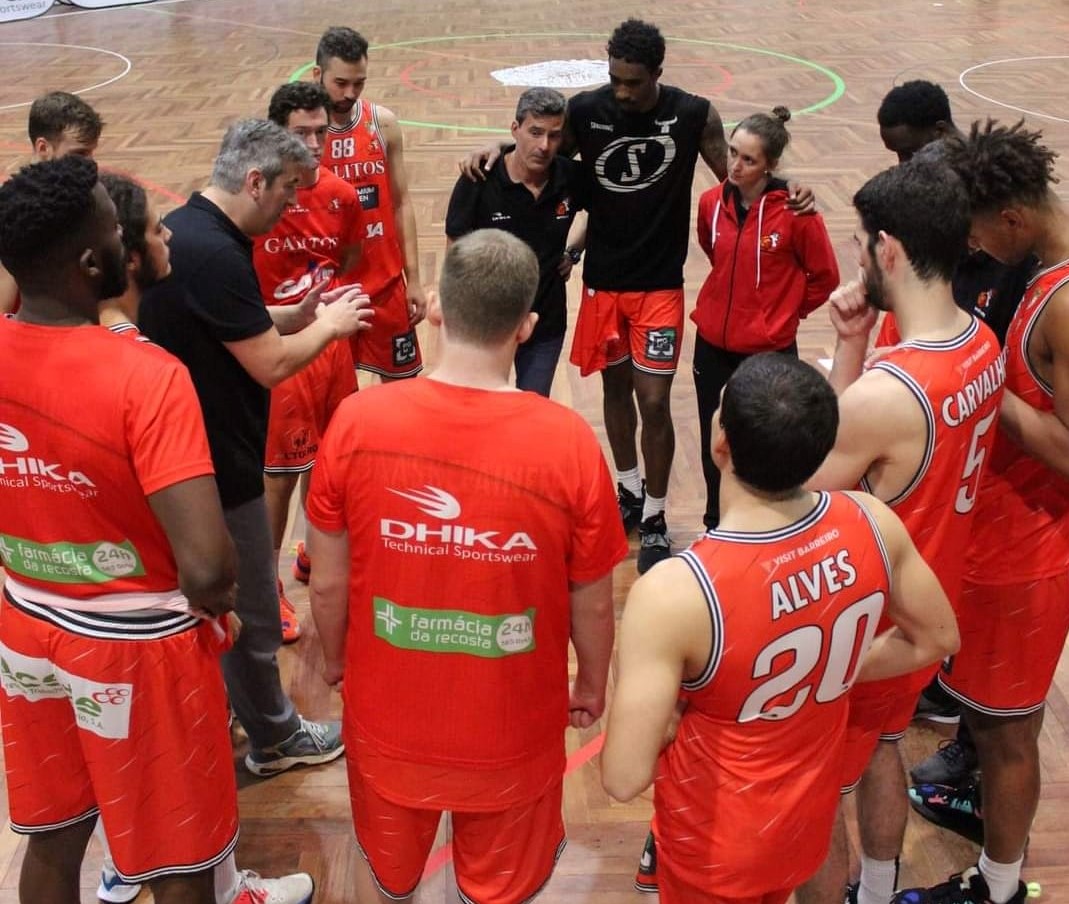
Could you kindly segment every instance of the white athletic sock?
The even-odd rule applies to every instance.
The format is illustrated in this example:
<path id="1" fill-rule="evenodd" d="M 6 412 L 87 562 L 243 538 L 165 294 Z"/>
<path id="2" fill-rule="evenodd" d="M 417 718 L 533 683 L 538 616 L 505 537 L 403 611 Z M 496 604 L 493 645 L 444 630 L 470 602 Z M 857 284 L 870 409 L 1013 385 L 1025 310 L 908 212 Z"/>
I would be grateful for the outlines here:
<path id="1" fill-rule="evenodd" d="M 233 851 L 227 858 L 216 866 L 214 870 L 214 879 L 216 904 L 231 904 L 238 890 L 239 882 L 239 877 L 237 872 L 235 856 Z"/>
<path id="2" fill-rule="evenodd" d="M 995 904 L 1004 904 L 1010 900 L 1017 891 L 1024 857 L 1013 863 L 1001 863 L 991 860 L 984 849 L 980 855 L 978 867 L 989 888 L 990 900 Z"/>
<path id="3" fill-rule="evenodd" d="M 647 495 L 644 502 L 642 517 L 643 522 L 644 520 L 665 511 L 666 503 L 666 497 L 654 497 Z"/>
<path id="4" fill-rule="evenodd" d="M 102 819 L 98 817 L 94 832 L 102 848 L 103 860 L 102 867 L 110 872 L 115 872 L 114 862 L 111 856 L 109 844 L 105 833 Z"/>
<path id="5" fill-rule="evenodd" d="M 616 470 L 617 481 L 627 490 L 637 497 L 641 496 L 642 492 L 642 483 L 638 467 L 626 470 Z"/>
<path id="6" fill-rule="evenodd" d="M 888 904 L 894 894 L 897 869 L 895 860 L 876 860 L 861 854 L 861 865 L 860 884 L 858 894 L 858 904 Z"/>

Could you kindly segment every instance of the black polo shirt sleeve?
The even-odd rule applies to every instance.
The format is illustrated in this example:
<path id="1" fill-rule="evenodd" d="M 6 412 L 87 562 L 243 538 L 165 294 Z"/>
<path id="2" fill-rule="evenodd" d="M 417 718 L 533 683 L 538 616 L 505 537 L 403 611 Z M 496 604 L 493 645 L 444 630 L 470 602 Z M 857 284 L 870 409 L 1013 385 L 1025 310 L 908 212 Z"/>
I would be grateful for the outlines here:
<path id="1" fill-rule="evenodd" d="M 578 210 L 587 210 L 590 204 L 592 189 L 591 178 L 587 171 L 576 161 L 568 158 L 558 157 L 555 162 L 557 166 L 561 167 L 565 174 L 567 189 L 570 195 L 573 209 Z"/>
<path id="2" fill-rule="evenodd" d="M 188 306 L 212 337 L 221 342 L 235 342 L 261 335 L 274 326 L 273 321 L 265 306 L 255 273 L 242 249 L 234 244 L 214 251 L 203 263 L 191 281 Z"/>
<path id="3" fill-rule="evenodd" d="M 445 231 L 448 238 L 457 239 L 477 229 L 477 209 L 485 181 L 474 182 L 461 175 L 455 185 L 449 201 L 445 223 Z"/>

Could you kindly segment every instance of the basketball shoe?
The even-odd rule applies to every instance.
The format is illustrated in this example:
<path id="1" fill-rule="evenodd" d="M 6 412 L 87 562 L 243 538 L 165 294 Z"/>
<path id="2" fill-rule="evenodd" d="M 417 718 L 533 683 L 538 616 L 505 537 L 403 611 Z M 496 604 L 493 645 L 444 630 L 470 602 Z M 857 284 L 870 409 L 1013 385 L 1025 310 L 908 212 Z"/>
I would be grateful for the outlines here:
<path id="1" fill-rule="evenodd" d="M 645 499 L 645 482 L 642 491 L 639 495 L 633 494 L 620 483 L 617 484 L 618 494 L 618 504 L 625 534 L 630 534 L 640 523 L 642 519 L 642 512 Z"/>
<path id="2" fill-rule="evenodd" d="M 134 883 L 126 883 L 114 870 L 108 861 L 102 865 L 100 882 L 97 891 L 97 898 L 101 901 L 111 904 L 123 904 L 134 901 L 141 892 L 142 884 Z"/>
<path id="3" fill-rule="evenodd" d="M 310 904 L 313 899 L 315 886 L 311 876 L 305 873 L 297 873 L 274 879 L 264 879 L 252 870 L 239 870 L 240 881 L 236 895 L 231 899 L 231 904 Z"/>
<path id="4" fill-rule="evenodd" d="M 307 554 L 304 542 L 299 542 L 297 545 L 296 557 L 293 566 L 293 574 L 296 580 L 302 583 L 306 584 L 310 581 L 311 561 Z"/>
<path id="5" fill-rule="evenodd" d="M 992 904 L 987 883 L 977 867 L 973 867 L 960 874 L 952 875 L 948 881 L 927 889 L 919 888 L 904 890 L 896 894 L 891 904 Z M 1025 904 L 1028 890 L 1023 882 L 1018 882 L 1017 892 L 1005 904 Z"/>
<path id="6" fill-rule="evenodd" d="M 301 628 L 295 608 L 286 596 L 281 579 L 278 579 L 278 590 L 283 644 L 290 644 L 296 642 L 301 636 Z"/>
<path id="7" fill-rule="evenodd" d="M 657 874 L 657 856 L 655 839 L 651 830 L 648 835 L 641 855 L 634 882 L 635 889 L 644 893 L 657 893 L 659 889 Z"/>
<path id="8" fill-rule="evenodd" d="M 251 750 L 246 756 L 245 763 L 249 771 L 261 777 L 270 777 L 299 765 L 320 765 L 331 761 L 344 754 L 344 745 L 341 739 L 341 724 L 336 721 L 320 723 L 308 721 L 301 717 L 298 729 L 289 738 L 272 747 Z"/>

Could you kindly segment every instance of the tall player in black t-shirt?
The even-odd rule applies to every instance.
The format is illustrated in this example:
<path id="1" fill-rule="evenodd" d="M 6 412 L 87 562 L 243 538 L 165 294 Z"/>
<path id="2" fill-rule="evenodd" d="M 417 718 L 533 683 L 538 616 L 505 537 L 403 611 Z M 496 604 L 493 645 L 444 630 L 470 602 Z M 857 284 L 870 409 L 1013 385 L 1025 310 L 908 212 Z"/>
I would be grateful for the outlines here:
<path id="1" fill-rule="evenodd" d="M 670 390 L 679 355 L 684 321 L 683 267 L 689 245 L 692 179 L 699 153 L 720 180 L 726 177 L 727 144 L 720 115 L 708 100 L 660 83 L 666 42 L 656 27 L 630 18 L 614 31 L 608 43 L 610 85 L 571 97 L 568 113 L 570 138 L 592 180 L 583 296 L 570 359 L 585 373 L 602 371 L 604 420 L 617 472 L 621 516 L 629 531 L 637 524 L 640 532 L 639 573 L 671 554 L 664 511 L 675 440 L 670 408 Z M 645 488 L 640 481 L 636 443 L 636 403 L 642 426 L 641 443 L 646 475 Z"/>
<path id="2" fill-rule="evenodd" d="M 605 424 L 616 468 L 621 516 L 628 531 L 639 525 L 641 540 L 638 569 L 641 573 L 670 554 L 664 511 L 675 440 L 668 397 L 679 354 L 683 325 L 683 266 L 689 245 L 691 184 L 699 153 L 720 180 L 725 178 L 727 147 L 721 117 L 708 100 L 660 83 L 666 42 L 655 26 L 630 18 L 614 31 L 608 43 L 610 85 L 571 97 L 561 152 L 569 156 L 578 152 L 592 185 L 583 296 L 571 357 L 584 374 L 602 371 Z M 469 177 L 485 178 L 480 162 L 488 169 L 499 152 L 496 147 L 478 151 L 460 165 Z M 645 486 L 639 475 L 636 439 L 639 414 L 642 422 L 642 449 L 646 475 Z"/>

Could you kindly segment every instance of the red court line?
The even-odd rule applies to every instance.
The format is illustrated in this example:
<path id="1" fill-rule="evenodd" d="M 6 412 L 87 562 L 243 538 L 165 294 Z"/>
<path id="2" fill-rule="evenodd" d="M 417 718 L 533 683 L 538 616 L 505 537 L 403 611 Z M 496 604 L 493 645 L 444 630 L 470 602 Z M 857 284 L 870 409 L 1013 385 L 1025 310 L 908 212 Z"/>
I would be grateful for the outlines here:
<path id="1" fill-rule="evenodd" d="M 410 64 L 403 69 L 399 75 L 399 80 L 406 86 L 414 91 L 442 98 L 460 103 L 464 100 L 459 96 L 439 91 L 419 85 L 412 80 L 412 74 L 415 70 L 428 64 L 435 61 L 430 58 L 425 58 Z"/>
<path id="2" fill-rule="evenodd" d="M 570 774 L 587 763 L 603 749 L 605 737 L 603 732 L 592 740 L 581 747 L 567 758 L 565 776 Z M 452 861 L 452 846 L 449 842 L 432 852 L 426 863 L 422 878 L 427 880 Z"/>

